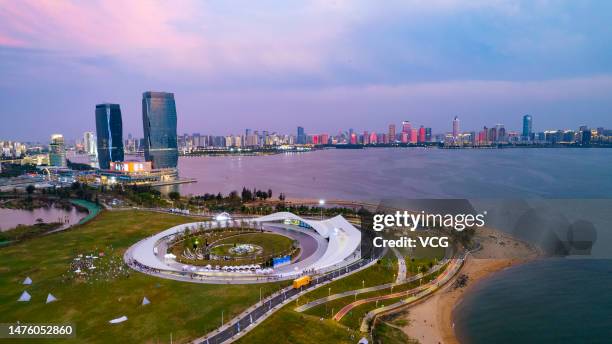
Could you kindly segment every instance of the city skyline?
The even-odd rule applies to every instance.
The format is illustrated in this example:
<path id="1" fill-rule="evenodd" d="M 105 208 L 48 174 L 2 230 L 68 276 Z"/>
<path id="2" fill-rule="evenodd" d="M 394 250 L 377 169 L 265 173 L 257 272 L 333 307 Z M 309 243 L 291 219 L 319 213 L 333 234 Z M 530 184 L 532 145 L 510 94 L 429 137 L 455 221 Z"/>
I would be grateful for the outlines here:
<path id="1" fill-rule="evenodd" d="M 392 2 L 376 9 L 362 2 L 333 2 L 269 3 L 231 7 L 221 2 L 184 2 L 180 6 L 154 2 L 131 4 L 9 1 L 0 1 L 0 105 L 0 117 L 12 125 L 0 127 L 0 138 L 46 141 L 50 132 L 60 132 L 70 139 L 94 128 L 88 120 L 92 105 L 107 102 L 121 104 L 125 131 L 141 137 L 139 94 L 144 90 L 170 90 L 176 94 L 179 133 L 194 130 L 218 133 L 237 133 L 256 126 L 279 132 L 293 132 L 297 124 L 312 131 L 333 133 L 352 125 L 359 131 L 363 129 L 387 130 L 386 125 L 407 119 L 434 128 L 446 128 L 449 117 L 460 116 L 462 127 L 476 130 L 483 123 L 503 123 L 512 128 L 521 126 L 514 118 L 528 113 L 538 118 L 536 128 L 573 128 L 583 124 L 612 128 L 612 99 L 612 66 L 609 3 L 564 1 L 548 2 L 516 1 L 499 2 L 438 0 L 431 2 Z M 299 13 L 300 20 L 286 21 Z"/>

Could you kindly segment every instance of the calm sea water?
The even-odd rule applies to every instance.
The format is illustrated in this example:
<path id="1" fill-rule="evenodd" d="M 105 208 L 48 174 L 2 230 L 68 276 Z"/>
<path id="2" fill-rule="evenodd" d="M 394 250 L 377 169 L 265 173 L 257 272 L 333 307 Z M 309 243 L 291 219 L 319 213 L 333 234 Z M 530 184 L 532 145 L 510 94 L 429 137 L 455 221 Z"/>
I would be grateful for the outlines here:
<path id="1" fill-rule="evenodd" d="M 514 267 L 498 273 L 478 284 L 473 292 L 468 294 L 455 310 L 455 320 L 456 330 L 462 343 L 486 344 L 493 343 L 612 343 L 612 260 L 545 259 L 520 266 Z"/>
<path id="2" fill-rule="evenodd" d="M 490 150 L 450 150 L 415 148 L 400 149 L 394 148 L 375 148 L 359 150 L 326 150 L 313 152 L 265 156 L 221 157 L 180 157 L 179 162 L 180 177 L 197 178 L 197 183 L 180 185 L 180 192 L 186 194 L 227 193 L 233 190 L 241 190 L 243 186 L 264 189 L 271 188 L 277 196 L 282 191 L 289 197 L 364 200 L 377 200 L 396 197 L 411 198 L 517 198 L 534 197 L 557 198 L 612 198 L 612 149 L 512 149 Z"/>

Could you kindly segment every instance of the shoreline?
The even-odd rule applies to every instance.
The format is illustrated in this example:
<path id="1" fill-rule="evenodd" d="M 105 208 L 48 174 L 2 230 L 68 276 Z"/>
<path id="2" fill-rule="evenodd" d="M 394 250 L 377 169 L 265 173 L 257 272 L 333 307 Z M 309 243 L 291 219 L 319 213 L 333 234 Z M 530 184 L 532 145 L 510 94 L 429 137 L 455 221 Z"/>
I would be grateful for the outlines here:
<path id="1" fill-rule="evenodd" d="M 455 309 L 463 300 L 467 293 L 473 292 L 475 286 L 498 272 L 514 266 L 533 261 L 541 256 L 539 250 L 524 242 L 520 241 L 505 233 L 487 228 L 482 230 L 478 237 L 481 241 L 483 246 L 482 250 L 471 255 L 465 261 L 464 266 L 458 274 L 468 276 L 467 285 L 463 287 L 454 288 L 454 282 L 457 276 L 433 296 L 419 304 L 409 308 L 403 318 L 407 320 L 408 324 L 401 329 L 411 338 L 418 340 L 420 344 L 433 344 L 442 343 L 451 344 L 460 343 L 455 331 Z"/>

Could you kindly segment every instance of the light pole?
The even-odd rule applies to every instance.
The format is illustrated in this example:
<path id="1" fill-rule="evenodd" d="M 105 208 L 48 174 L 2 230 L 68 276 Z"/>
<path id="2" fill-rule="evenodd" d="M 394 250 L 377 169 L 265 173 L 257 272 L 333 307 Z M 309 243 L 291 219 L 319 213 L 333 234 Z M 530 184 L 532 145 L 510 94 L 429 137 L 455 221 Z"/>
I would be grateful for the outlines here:
<path id="1" fill-rule="evenodd" d="M 319 201 L 320 209 L 320 215 L 322 221 L 323 217 L 322 214 L 323 210 L 323 206 L 325 205 L 325 201 L 324 199 L 320 199 Z"/>
<path id="2" fill-rule="evenodd" d="M 331 296 L 331 287 L 329 287 L 328 290 L 328 296 Z"/>

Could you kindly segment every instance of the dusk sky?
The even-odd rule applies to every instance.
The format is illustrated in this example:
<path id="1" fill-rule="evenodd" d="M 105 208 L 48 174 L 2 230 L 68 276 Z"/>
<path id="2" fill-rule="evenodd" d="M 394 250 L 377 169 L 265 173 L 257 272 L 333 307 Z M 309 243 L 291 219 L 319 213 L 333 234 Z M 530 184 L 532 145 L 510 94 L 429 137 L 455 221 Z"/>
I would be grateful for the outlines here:
<path id="1" fill-rule="evenodd" d="M 580 125 L 612 127 L 612 1 L 537 1 L 453 0 L 353 1 L 56 1 L 0 0 L 0 139 L 47 141 L 51 133 L 60 132 L 70 139 L 82 136 L 83 131 L 95 130 L 94 105 L 104 102 L 120 103 L 123 116 L 124 134 L 142 135 L 141 96 L 147 90 L 174 92 L 177 106 L 179 134 L 195 132 L 218 135 L 243 133 L 245 128 L 293 133 L 299 124 L 310 134 L 351 129 L 385 131 L 389 122 L 399 125 L 403 120 L 433 128 L 434 133 L 450 131 L 452 116 L 459 116 L 465 131 L 502 123 L 511 130 L 520 128 L 521 115 L 532 114 L 535 130 L 576 128 Z"/>

